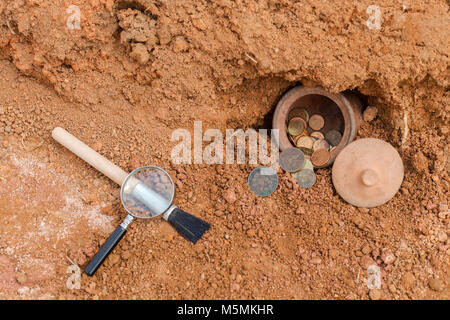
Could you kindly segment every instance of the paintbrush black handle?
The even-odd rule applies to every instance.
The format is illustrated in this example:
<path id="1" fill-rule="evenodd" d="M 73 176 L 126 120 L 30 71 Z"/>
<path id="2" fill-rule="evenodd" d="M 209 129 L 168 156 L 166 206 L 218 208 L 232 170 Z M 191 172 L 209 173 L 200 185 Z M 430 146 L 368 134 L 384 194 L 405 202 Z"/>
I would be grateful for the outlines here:
<path id="1" fill-rule="evenodd" d="M 84 270 L 87 275 L 92 276 L 100 266 L 106 258 L 126 233 L 126 229 L 119 225 L 111 235 L 106 241 L 99 251 L 94 257 L 89 264 Z"/>

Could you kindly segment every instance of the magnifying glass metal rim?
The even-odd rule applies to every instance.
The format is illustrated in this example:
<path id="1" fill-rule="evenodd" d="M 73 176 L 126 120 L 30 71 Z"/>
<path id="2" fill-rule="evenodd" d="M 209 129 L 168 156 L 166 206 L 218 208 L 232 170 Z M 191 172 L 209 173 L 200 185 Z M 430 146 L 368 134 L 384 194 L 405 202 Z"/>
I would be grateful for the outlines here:
<path id="1" fill-rule="evenodd" d="M 153 166 L 149 165 L 150 166 L 146 166 L 140 167 L 136 169 L 129 173 L 122 184 L 120 192 L 121 203 L 128 214 L 135 218 L 140 219 L 151 219 L 157 217 L 162 214 L 166 212 L 171 206 L 175 195 L 175 188 L 174 183 L 169 173 L 163 169 L 157 166 Z M 139 171 L 145 170 L 146 169 L 155 169 L 161 171 L 166 174 L 166 175 L 169 179 L 172 187 L 172 195 L 170 200 L 168 200 L 168 204 L 167 208 L 163 211 L 150 217 L 144 217 L 138 216 L 132 213 L 132 212 L 126 205 L 124 201 L 124 187 L 128 181 L 133 175 Z"/>

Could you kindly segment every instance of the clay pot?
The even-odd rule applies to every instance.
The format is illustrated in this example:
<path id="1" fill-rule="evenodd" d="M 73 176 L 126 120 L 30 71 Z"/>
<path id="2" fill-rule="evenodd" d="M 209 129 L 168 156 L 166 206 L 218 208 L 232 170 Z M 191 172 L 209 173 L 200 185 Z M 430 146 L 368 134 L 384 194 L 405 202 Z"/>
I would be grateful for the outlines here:
<path id="1" fill-rule="evenodd" d="M 331 165 L 334 161 L 336 157 L 346 145 L 353 141 L 359 128 L 362 118 L 362 103 L 356 95 L 347 92 L 335 94 L 331 93 L 320 87 L 312 88 L 308 88 L 301 86 L 297 86 L 285 93 L 278 103 L 273 117 L 272 128 L 279 129 L 279 141 L 276 142 L 281 152 L 291 147 L 295 147 L 288 138 L 286 127 L 291 118 L 301 115 L 301 109 L 306 109 L 310 116 L 314 114 L 320 114 L 325 120 L 325 126 L 319 131 L 324 134 L 332 129 L 336 129 L 341 132 L 342 138 L 339 144 L 330 152 L 331 156 L 329 161 L 321 167 L 326 167 Z M 306 154 L 305 158 L 310 158 Z"/>

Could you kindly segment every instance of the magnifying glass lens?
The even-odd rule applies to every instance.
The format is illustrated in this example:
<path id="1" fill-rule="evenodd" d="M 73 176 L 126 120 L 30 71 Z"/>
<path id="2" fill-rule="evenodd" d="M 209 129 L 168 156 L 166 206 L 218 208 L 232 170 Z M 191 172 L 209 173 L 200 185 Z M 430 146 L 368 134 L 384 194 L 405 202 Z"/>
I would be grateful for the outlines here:
<path id="1" fill-rule="evenodd" d="M 127 177 L 121 188 L 121 198 L 124 208 L 132 215 L 139 218 L 152 218 L 164 212 L 170 207 L 174 194 L 174 187 L 173 182 L 167 172 L 157 167 L 143 167 L 135 170 Z"/>

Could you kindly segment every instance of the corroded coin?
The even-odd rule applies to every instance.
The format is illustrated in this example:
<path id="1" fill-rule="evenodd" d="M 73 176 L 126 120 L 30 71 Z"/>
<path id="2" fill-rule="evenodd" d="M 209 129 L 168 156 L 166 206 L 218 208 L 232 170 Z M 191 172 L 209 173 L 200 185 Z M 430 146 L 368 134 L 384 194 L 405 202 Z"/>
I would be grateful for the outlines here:
<path id="1" fill-rule="evenodd" d="M 279 159 L 280 165 L 282 169 L 288 172 L 295 172 L 299 170 L 303 167 L 304 163 L 304 153 L 300 150 L 296 148 L 289 148 L 285 150 L 280 154 Z"/>
<path id="2" fill-rule="evenodd" d="M 309 160 L 311 159 L 306 159 L 305 157 L 305 163 L 302 169 L 302 170 L 306 169 L 313 170 L 314 168 L 314 167 L 311 161 Z"/>
<path id="3" fill-rule="evenodd" d="M 252 191 L 258 196 L 264 197 L 269 195 L 273 193 L 276 189 L 278 185 L 278 177 L 274 169 L 267 167 L 262 166 L 253 170 L 250 174 L 248 179 L 248 183 Z"/>
<path id="4" fill-rule="evenodd" d="M 332 146 L 337 146 L 340 142 L 342 138 L 342 135 L 338 130 L 332 129 L 325 134 L 325 138 L 329 143 Z"/>
<path id="5" fill-rule="evenodd" d="M 330 146 L 328 142 L 324 139 L 319 139 L 314 142 L 313 149 L 315 151 L 322 149 L 330 150 Z"/>
<path id="6" fill-rule="evenodd" d="M 312 129 L 316 131 L 317 131 L 323 128 L 325 122 L 323 117 L 317 114 L 311 116 L 308 123 L 311 128 Z"/>
<path id="7" fill-rule="evenodd" d="M 299 117 L 295 117 L 290 120 L 288 126 L 288 133 L 293 136 L 296 136 L 300 134 L 305 130 L 307 126 L 305 121 L 301 118 Z"/>
<path id="8" fill-rule="evenodd" d="M 326 149 L 320 149 L 318 150 L 317 150 L 312 153 L 311 160 L 312 164 L 317 167 L 320 167 L 326 164 L 330 159 L 330 152 Z"/>
<path id="9" fill-rule="evenodd" d="M 312 149 L 314 144 L 314 141 L 311 137 L 307 136 L 302 136 L 296 140 L 296 146 L 299 148 Z"/>
<path id="10" fill-rule="evenodd" d="M 296 175 L 297 182 L 301 188 L 309 188 L 313 186 L 315 184 L 316 180 L 316 176 L 313 170 L 306 169 L 299 171 Z"/>
<path id="11" fill-rule="evenodd" d="M 303 170 L 314 170 L 314 166 L 313 165 L 309 159 L 305 158 L 305 162 L 303 163 L 305 163 L 302 169 L 296 172 L 290 174 L 293 176 L 293 177 L 297 179 L 297 175 Z"/>
<path id="12" fill-rule="evenodd" d="M 319 131 L 315 131 L 311 133 L 310 136 L 315 138 L 318 139 L 325 139 L 324 135 Z"/>

